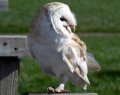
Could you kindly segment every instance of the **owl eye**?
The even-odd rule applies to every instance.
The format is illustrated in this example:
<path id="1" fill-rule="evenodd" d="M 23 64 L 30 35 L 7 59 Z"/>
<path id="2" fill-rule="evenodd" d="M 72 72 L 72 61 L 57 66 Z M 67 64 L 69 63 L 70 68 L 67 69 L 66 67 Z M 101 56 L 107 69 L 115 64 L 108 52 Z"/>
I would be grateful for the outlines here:
<path id="1" fill-rule="evenodd" d="M 60 20 L 63 21 L 68 21 L 63 17 L 61 17 Z"/>

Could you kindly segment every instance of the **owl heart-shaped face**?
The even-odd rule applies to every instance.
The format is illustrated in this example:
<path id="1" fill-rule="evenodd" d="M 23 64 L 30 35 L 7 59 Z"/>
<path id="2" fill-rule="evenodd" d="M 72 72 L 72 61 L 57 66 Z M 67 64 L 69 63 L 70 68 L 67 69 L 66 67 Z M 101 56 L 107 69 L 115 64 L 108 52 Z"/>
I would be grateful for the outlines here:
<path id="1" fill-rule="evenodd" d="M 59 31 L 60 30 L 63 32 L 70 33 L 75 31 L 76 24 L 76 20 L 74 14 L 73 14 L 68 6 L 68 5 L 61 3 L 55 3 L 57 4 L 53 3 L 51 4 L 47 4 L 48 16 L 50 16 L 50 19 L 53 25 L 56 29 L 57 30 Z"/>
<path id="2" fill-rule="evenodd" d="M 58 21 L 60 21 L 61 26 L 63 26 L 63 28 L 65 28 L 68 32 L 74 32 L 75 31 L 75 27 L 76 27 L 76 21 L 75 18 L 73 14 L 70 10 L 68 6 L 63 6 L 63 7 L 59 8 L 57 10 L 56 12 L 57 12 L 57 15 L 56 16 L 58 16 Z M 61 28 L 62 28 L 62 27 Z"/>

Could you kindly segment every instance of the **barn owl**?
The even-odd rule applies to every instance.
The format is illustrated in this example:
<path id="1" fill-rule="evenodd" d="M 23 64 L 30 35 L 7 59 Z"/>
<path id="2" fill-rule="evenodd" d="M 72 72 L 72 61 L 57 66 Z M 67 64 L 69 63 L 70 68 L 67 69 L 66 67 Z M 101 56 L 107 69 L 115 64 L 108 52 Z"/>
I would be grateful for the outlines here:
<path id="1" fill-rule="evenodd" d="M 48 74 L 51 75 L 58 77 L 60 79 L 60 83 L 58 87 L 54 88 L 50 87 L 48 87 L 48 91 L 60 93 L 58 92 L 64 92 L 69 91 L 64 89 L 65 83 L 68 81 L 70 81 L 75 85 L 84 89 L 87 89 L 87 85 L 91 84 L 90 83 L 88 77 L 87 78 L 88 71 L 96 71 L 100 69 L 100 67 L 92 55 L 86 52 L 86 46 L 84 42 L 74 33 L 74 31 L 77 25 L 76 20 L 74 15 L 71 11 L 68 5 L 58 2 L 53 2 L 45 5 L 37 14 L 33 19 L 30 26 L 30 31 L 28 34 L 28 38 L 29 48 L 32 55 L 40 66 L 43 71 Z"/>

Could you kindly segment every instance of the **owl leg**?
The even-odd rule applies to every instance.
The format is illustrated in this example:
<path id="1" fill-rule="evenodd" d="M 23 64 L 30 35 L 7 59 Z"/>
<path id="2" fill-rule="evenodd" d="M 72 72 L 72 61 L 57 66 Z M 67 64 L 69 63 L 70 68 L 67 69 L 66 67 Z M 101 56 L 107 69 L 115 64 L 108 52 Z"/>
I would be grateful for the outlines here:
<path id="1" fill-rule="evenodd" d="M 59 86 L 56 88 L 55 89 L 55 93 L 70 93 L 70 91 L 69 90 L 65 90 L 65 88 L 64 90 L 65 84 L 68 80 L 69 79 L 65 76 L 61 81 Z"/>
<path id="2" fill-rule="evenodd" d="M 67 83 L 68 78 L 67 77 L 63 77 L 65 78 L 61 79 L 60 84 L 57 88 L 49 87 L 48 86 L 47 92 L 51 94 L 52 93 L 70 93 L 70 91 L 68 90 L 66 90 L 64 89 L 65 85 L 66 81 Z"/>
<path id="3" fill-rule="evenodd" d="M 70 93 L 70 91 L 69 90 L 65 90 L 64 88 L 65 84 L 61 83 L 56 89 L 55 87 L 55 93 Z"/>

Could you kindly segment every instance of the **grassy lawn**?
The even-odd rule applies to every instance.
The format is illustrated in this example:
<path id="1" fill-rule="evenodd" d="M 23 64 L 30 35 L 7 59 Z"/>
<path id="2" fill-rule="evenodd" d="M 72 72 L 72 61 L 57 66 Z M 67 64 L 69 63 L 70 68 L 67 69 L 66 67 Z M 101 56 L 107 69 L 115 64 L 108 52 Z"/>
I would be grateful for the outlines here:
<path id="1" fill-rule="evenodd" d="M 9 12 L 0 12 L 0 32 L 13 33 L 23 33 L 28 32 L 29 25 L 31 20 L 33 16 L 39 8 L 40 8 L 46 3 L 53 1 L 59 1 L 68 4 L 73 12 L 76 14 L 78 24 L 77 31 L 86 32 L 119 32 L 120 30 L 119 25 L 120 27 L 120 10 L 119 12 L 120 6 L 120 0 L 103 0 L 105 1 L 99 0 L 9 0 L 10 5 L 10 9 Z"/>
<path id="2" fill-rule="evenodd" d="M 76 32 L 109 32 L 107 33 L 114 32 L 119 33 L 120 31 L 120 0 L 67 0 L 9 0 L 10 6 L 9 12 L 0 12 L 0 33 L 27 33 L 29 30 L 29 25 L 33 16 L 36 14 L 37 10 L 43 6 L 46 3 L 53 1 L 59 1 L 68 4 L 73 12 L 75 13 L 77 20 L 78 24 Z M 104 36 L 97 36 L 99 37 L 94 36 L 91 36 L 87 37 L 81 37 L 86 44 L 87 44 L 88 50 L 88 51 L 92 51 L 96 58 L 99 62 L 102 68 L 101 72 L 93 73 L 94 72 L 89 73 L 89 78 L 91 82 L 91 84 L 87 91 L 84 91 L 77 87 L 76 87 L 70 83 L 67 83 L 66 88 L 70 90 L 75 93 L 76 92 L 96 92 L 100 95 L 113 95 L 117 94 L 118 95 L 120 92 L 120 36 L 108 36 L 110 37 Z M 49 76 L 45 74 L 40 70 L 38 65 L 36 64 L 35 60 L 29 57 L 23 57 L 21 61 L 20 76 L 18 82 L 19 83 L 18 90 L 19 93 L 30 92 L 46 92 L 46 88 L 49 86 L 57 86 L 59 81 L 57 78 Z"/>
<path id="3" fill-rule="evenodd" d="M 86 91 L 81 90 L 80 88 L 76 87 L 70 83 L 67 83 L 66 88 L 66 89 L 70 89 L 73 92 L 95 92 L 99 94 L 100 95 L 118 95 L 120 92 L 120 36 L 108 36 L 110 37 L 105 36 L 101 37 L 100 36 L 96 37 L 90 36 L 88 37 L 80 37 L 85 41 L 86 45 L 87 43 L 88 51 L 90 51 L 94 54 L 96 58 L 99 62 L 102 68 L 103 69 L 99 72 L 93 73 L 89 73 L 89 77 L 91 84 L 88 88 L 88 90 Z M 48 76 L 42 72 L 39 68 L 39 67 L 32 58 L 26 57 L 22 59 L 21 64 L 21 69 L 19 80 L 19 84 L 18 89 L 19 93 L 30 92 L 46 92 L 46 88 L 49 86 L 57 86 L 59 81 L 57 78 Z"/>

